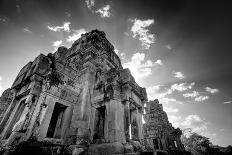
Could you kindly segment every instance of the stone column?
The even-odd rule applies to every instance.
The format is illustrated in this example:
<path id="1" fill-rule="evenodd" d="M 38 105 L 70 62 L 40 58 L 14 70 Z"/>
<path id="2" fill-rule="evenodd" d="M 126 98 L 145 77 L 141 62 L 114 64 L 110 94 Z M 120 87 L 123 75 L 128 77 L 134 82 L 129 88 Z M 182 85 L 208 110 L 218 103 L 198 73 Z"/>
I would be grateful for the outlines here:
<path id="1" fill-rule="evenodd" d="M 32 133 L 33 125 L 35 123 L 33 119 L 33 114 L 34 114 L 37 103 L 42 91 L 43 78 L 40 76 L 35 74 L 29 79 L 31 79 L 31 83 L 29 87 L 30 89 L 29 95 L 26 101 L 27 106 L 29 109 L 29 113 L 28 111 L 27 117 L 23 125 L 23 130 L 26 130 L 26 134 L 25 135 L 24 140 L 27 140 Z"/>
<path id="2" fill-rule="evenodd" d="M 122 105 L 120 100 L 110 100 L 107 106 L 109 106 L 108 109 L 109 109 L 108 111 L 107 120 L 108 120 L 106 124 L 107 125 L 106 129 L 107 137 L 106 136 L 107 142 L 111 142 L 110 143 L 116 142 L 125 143 L 126 141 L 125 136 L 124 123 L 124 106 Z"/>
<path id="3" fill-rule="evenodd" d="M 95 73 L 91 67 L 90 65 L 89 68 L 85 68 L 80 74 L 81 76 L 79 80 L 81 81 L 78 81 L 82 84 L 81 89 L 82 90 L 80 96 L 79 94 L 79 99 L 77 103 L 73 106 L 73 114 L 71 120 L 70 129 L 68 135 L 69 138 L 73 139 L 71 143 L 70 144 L 70 149 L 71 149 L 73 153 L 79 152 L 80 153 L 86 150 L 89 144 L 91 132 L 90 134 L 90 127 L 89 123 L 92 121 L 90 121 L 91 111 L 91 90 L 94 85 L 94 80 L 93 78 Z"/>
<path id="4" fill-rule="evenodd" d="M 130 113 L 130 103 L 129 99 L 131 96 L 131 86 L 129 84 L 125 84 L 127 85 L 124 85 L 122 89 L 123 89 L 123 94 L 122 101 L 124 104 L 125 109 L 124 110 L 125 117 L 124 118 L 124 129 L 125 133 L 126 141 L 129 142 L 131 137 L 130 138 L 130 134 L 131 128 L 130 130 L 131 125 L 130 127 L 131 122 Z"/>
<path id="5" fill-rule="evenodd" d="M 13 110 L 17 102 L 15 99 L 17 92 L 17 90 L 15 89 L 10 90 L 12 91 L 13 95 L 12 101 L 11 102 L 4 115 L 3 119 L 1 121 L 0 126 L 0 130 L 1 136 L 3 139 L 2 135 L 3 136 L 2 134 L 4 133 L 2 133 L 4 129 L 6 126 L 7 122 L 9 122 L 9 118 L 12 113 Z"/>

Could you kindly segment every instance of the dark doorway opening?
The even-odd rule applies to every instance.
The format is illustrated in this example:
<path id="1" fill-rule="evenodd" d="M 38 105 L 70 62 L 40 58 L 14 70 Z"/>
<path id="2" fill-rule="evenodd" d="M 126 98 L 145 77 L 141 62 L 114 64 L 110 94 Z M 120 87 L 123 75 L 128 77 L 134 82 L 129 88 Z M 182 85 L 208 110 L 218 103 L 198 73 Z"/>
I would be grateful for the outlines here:
<path id="1" fill-rule="evenodd" d="M 95 116 L 96 120 L 95 118 L 96 122 L 95 129 L 95 133 L 93 138 L 94 140 L 99 139 L 104 139 L 104 134 L 105 118 L 105 108 L 106 110 L 105 106 L 102 106 L 96 109 L 96 114 Z"/>
<path id="2" fill-rule="evenodd" d="M 155 139 L 153 139 L 154 150 L 155 149 L 159 149 L 159 142 L 157 138 Z"/>
<path id="3" fill-rule="evenodd" d="M 68 106 L 65 106 L 59 103 L 55 103 L 55 105 L 52 115 L 51 119 L 47 133 L 47 137 L 50 138 L 55 138 L 60 139 L 62 136 L 63 125 L 64 117 L 64 113 L 67 107 Z"/>

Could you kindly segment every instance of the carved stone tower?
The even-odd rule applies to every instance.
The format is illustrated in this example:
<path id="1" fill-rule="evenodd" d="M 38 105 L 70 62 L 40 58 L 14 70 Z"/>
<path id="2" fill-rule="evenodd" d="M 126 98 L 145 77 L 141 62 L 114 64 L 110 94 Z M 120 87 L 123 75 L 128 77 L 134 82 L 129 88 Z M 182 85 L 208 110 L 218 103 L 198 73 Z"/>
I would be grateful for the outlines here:
<path id="1" fill-rule="evenodd" d="M 69 146 L 70 154 L 74 153 L 87 152 L 90 154 L 125 154 L 124 144 L 131 142 L 140 144 L 143 139 L 143 127 L 142 122 L 143 106 L 147 100 L 146 89 L 139 86 L 135 81 L 128 69 L 123 69 L 119 57 L 114 53 L 114 48 L 106 38 L 105 32 L 94 30 L 81 36 L 81 38 L 74 42 L 71 48 L 59 47 L 57 51 L 53 54 L 44 55 L 40 54 L 34 61 L 27 64 L 21 69 L 10 90 L 13 95 L 9 106 L 1 122 L 0 128 L 1 138 L 2 142 L 6 145 L 16 145 L 23 141 L 35 140 L 47 145 L 43 147 L 54 146 L 59 150 L 62 146 Z"/>

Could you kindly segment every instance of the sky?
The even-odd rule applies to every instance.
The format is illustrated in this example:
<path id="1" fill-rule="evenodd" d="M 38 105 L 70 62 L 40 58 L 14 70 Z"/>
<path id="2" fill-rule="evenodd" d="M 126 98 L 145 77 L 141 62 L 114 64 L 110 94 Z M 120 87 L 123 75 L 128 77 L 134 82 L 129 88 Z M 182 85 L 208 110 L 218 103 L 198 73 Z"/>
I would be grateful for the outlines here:
<path id="1" fill-rule="evenodd" d="M 230 6 L 225 0 L 217 1 L 206 1 L 182 0 L 170 1 L 164 0 L 160 1 L 152 0 L 70 0 L 38 0 L 0 0 L 0 94 L 6 89 L 11 86 L 19 71 L 27 62 L 32 61 L 40 53 L 46 54 L 55 52 L 59 46 L 64 46 L 68 47 L 84 33 L 96 29 L 104 31 L 107 38 L 115 48 L 115 51 L 121 59 L 124 68 L 129 68 L 137 83 L 141 86 L 147 88 L 148 99 L 151 100 L 158 98 L 173 125 L 182 129 L 191 127 L 196 132 L 210 138 L 213 144 L 224 146 L 232 144 L 232 80 L 231 42 L 232 12 Z"/>

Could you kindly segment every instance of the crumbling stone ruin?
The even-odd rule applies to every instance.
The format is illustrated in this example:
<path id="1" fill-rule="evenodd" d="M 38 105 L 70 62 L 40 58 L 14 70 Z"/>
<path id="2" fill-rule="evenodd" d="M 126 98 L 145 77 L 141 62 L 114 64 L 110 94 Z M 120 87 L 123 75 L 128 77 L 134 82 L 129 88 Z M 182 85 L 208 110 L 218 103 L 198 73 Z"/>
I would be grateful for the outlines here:
<path id="1" fill-rule="evenodd" d="M 10 89 L 3 93 L 5 107 L 1 109 L 6 112 L 2 117 L 0 126 L 1 152 L 11 154 L 23 153 L 24 154 L 44 154 L 87 154 L 92 155 L 105 154 L 135 154 L 152 152 L 157 149 L 163 150 L 167 150 L 171 147 L 180 150 L 184 150 L 180 140 L 181 131 L 172 127 L 168 120 L 166 113 L 162 111 L 162 105 L 156 103 L 158 101 L 147 102 L 147 98 L 146 89 L 139 86 L 136 82 L 128 69 L 123 69 L 119 58 L 114 51 L 112 44 L 107 40 L 104 32 L 98 30 L 94 30 L 81 36 L 81 38 L 74 42 L 71 48 L 61 47 L 53 54 L 50 53 L 46 56 L 41 54 L 22 68 L 19 73 Z M 148 122 L 143 126 L 142 120 L 145 104 L 147 104 L 145 120 Z"/>
<path id="2" fill-rule="evenodd" d="M 179 128 L 175 129 L 169 121 L 166 113 L 163 109 L 162 103 L 161 105 L 157 99 L 156 100 L 147 102 L 146 105 L 145 110 L 145 114 L 144 118 L 146 122 L 144 125 L 144 130 L 143 128 L 145 142 L 150 149 L 154 149 L 157 153 L 170 154 L 186 154 L 189 152 L 186 152 L 182 143 L 181 142 L 180 138 L 182 134 L 182 132 Z"/>

